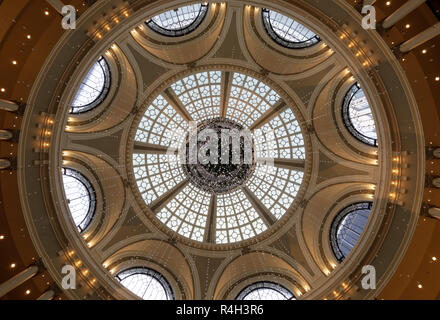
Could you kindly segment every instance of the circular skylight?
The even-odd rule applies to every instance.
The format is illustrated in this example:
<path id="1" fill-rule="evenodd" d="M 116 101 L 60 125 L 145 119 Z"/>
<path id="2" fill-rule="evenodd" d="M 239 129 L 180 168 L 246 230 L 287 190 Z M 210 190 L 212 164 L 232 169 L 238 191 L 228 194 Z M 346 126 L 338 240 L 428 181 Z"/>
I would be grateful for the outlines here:
<path id="1" fill-rule="evenodd" d="M 156 271 L 146 268 L 131 268 L 120 273 L 115 277 L 119 282 L 131 292 L 144 300 L 173 300 L 174 298 L 173 293 L 170 286 L 164 277 Z"/>
<path id="2" fill-rule="evenodd" d="M 279 44 L 287 48 L 298 49 L 312 46 L 320 41 L 320 38 L 313 32 L 301 24 L 291 18 L 284 15 L 278 12 L 264 8 L 262 10 L 263 23 L 268 34 Z"/>
<path id="3" fill-rule="evenodd" d="M 137 128 L 134 144 L 133 162 L 134 178 L 143 200 L 157 218 L 171 234 L 176 234 L 195 241 L 217 244 L 237 243 L 254 237 L 267 230 L 285 215 L 294 202 L 304 177 L 305 157 L 305 145 L 300 125 L 294 114 L 277 92 L 258 79 L 242 73 L 215 70 L 195 73 L 173 83 L 149 104 Z"/>
<path id="4" fill-rule="evenodd" d="M 71 107 L 70 112 L 72 114 L 80 114 L 92 110 L 104 101 L 109 91 L 111 78 L 108 64 L 103 57 L 100 57 L 96 63 L 92 67 L 82 82 L 79 89 L 76 94 Z"/>
<path id="5" fill-rule="evenodd" d="M 364 143 L 373 146 L 377 146 L 377 134 L 375 122 L 371 109 L 366 96 L 364 92 L 358 83 L 355 83 L 348 91 L 344 99 L 342 112 L 344 123 L 349 131 L 355 138 Z"/>
<path id="6" fill-rule="evenodd" d="M 356 203 L 345 208 L 338 214 L 332 223 L 330 238 L 330 242 L 334 253 L 338 261 L 342 262 L 349 254 L 359 238 L 368 220 L 373 204 L 372 202 L 362 202 L 360 203 Z"/>
<path id="7" fill-rule="evenodd" d="M 92 220 L 95 210 L 96 203 L 95 192 L 89 181 L 82 174 L 75 170 L 67 168 L 63 168 L 62 171 L 63 184 L 66 197 L 71 214 L 75 224 L 80 232 L 84 231 Z"/>
<path id="8" fill-rule="evenodd" d="M 208 5 L 199 3 L 181 7 L 171 10 L 165 12 L 153 17 L 151 20 L 147 21 L 147 25 L 154 31 L 166 36 L 182 36 L 193 31 L 203 22 L 208 10 Z"/>
<path id="9" fill-rule="evenodd" d="M 269 282 L 258 282 L 247 287 L 238 295 L 237 300 L 290 300 L 295 298 L 292 293 L 284 287 L 278 284 L 273 283 Z"/>

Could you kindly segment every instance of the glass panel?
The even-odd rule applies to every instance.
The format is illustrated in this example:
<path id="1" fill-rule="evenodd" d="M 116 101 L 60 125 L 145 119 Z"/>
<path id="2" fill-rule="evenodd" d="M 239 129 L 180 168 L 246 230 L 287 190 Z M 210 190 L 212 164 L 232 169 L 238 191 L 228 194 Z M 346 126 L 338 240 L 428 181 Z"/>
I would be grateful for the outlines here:
<path id="1" fill-rule="evenodd" d="M 208 8 L 208 4 L 194 4 L 192 5 L 184 6 L 176 9 L 167 11 L 156 16 L 147 22 L 147 25 L 153 30 L 165 36 L 182 36 L 195 30 L 202 22 L 207 14 Z"/>
<path id="2" fill-rule="evenodd" d="M 71 114 L 80 114 L 92 110 L 105 100 L 110 88 L 110 80 L 111 80 L 109 68 L 107 63 L 103 57 L 100 57 L 98 61 L 94 64 L 82 82 L 72 104 L 70 111 Z"/>
<path id="3" fill-rule="evenodd" d="M 347 128 L 353 136 L 362 142 L 372 146 L 377 146 L 377 134 L 375 122 L 373 114 L 365 94 L 359 84 L 355 83 L 349 90 L 345 96 L 342 111 L 343 119 Z"/>
<path id="4" fill-rule="evenodd" d="M 330 240 L 332 248 L 337 259 L 341 262 L 348 256 L 354 246 L 362 233 L 370 214 L 372 206 L 372 202 L 364 202 L 360 203 L 356 203 L 342 210 L 336 217 L 332 223 L 331 229 Z"/>
<path id="5" fill-rule="evenodd" d="M 62 172 L 63 184 L 66 197 L 71 214 L 75 224 L 80 232 L 84 231 L 90 223 L 94 215 L 96 203 L 95 192 L 89 181 L 82 174 L 75 170 L 66 168 L 62 168 Z"/>
<path id="6" fill-rule="evenodd" d="M 295 298 L 291 292 L 287 289 L 281 285 L 269 282 L 258 282 L 247 287 L 239 294 L 236 300 L 295 300 Z"/>
<path id="7" fill-rule="evenodd" d="M 122 272 L 117 275 L 116 278 L 121 284 L 133 293 L 144 300 L 173 300 L 174 296 L 170 286 L 164 277 L 156 271 L 145 268 L 134 268 Z"/>
<path id="8" fill-rule="evenodd" d="M 320 38 L 314 33 L 303 25 L 284 15 L 275 11 L 263 8 L 262 13 L 264 26 L 269 35 L 279 44 L 288 48 L 304 48 L 309 47 L 319 42 Z"/>

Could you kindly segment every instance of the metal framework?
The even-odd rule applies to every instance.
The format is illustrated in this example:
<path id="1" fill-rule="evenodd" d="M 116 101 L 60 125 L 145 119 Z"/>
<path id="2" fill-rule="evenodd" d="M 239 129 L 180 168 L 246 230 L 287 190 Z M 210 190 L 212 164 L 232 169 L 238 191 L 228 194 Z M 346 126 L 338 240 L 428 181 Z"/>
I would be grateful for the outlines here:
<path id="1" fill-rule="evenodd" d="M 376 128 L 374 118 L 369 104 L 364 92 L 357 81 L 348 91 L 345 96 L 342 109 L 342 118 L 345 125 L 349 132 L 358 140 L 365 144 L 377 147 L 378 145 Z"/>
<path id="2" fill-rule="evenodd" d="M 92 67 L 82 82 L 78 91 L 77 92 L 70 109 L 70 114 L 81 114 L 90 111 L 100 105 L 106 98 L 110 90 L 111 84 L 111 75 L 108 63 L 102 55 Z"/>
<path id="3" fill-rule="evenodd" d="M 362 233 L 365 226 L 368 220 L 373 204 L 372 202 L 358 202 L 360 203 L 355 203 L 345 208 L 336 216 L 331 225 L 330 236 L 330 241 L 331 247 L 336 258 L 341 263 L 348 255 L 356 243 Z"/>
<path id="4" fill-rule="evenodd" d="M 68 168 L 62 168 L 62 174 L 64 189 L 71 215 L 77 227 L 79 232 L 83 232 L 89 225 L 94 215 L 96 207 L 96 198 L 95 191 L 89 180 L 78 171 Z"/>
<path id="5" fill-rule="evenodd" d="M 258 282 L 248 286 L 240 292 L 236 299 L 237 300 L 295 300 L 294 295 L 287 289 L 283 286 L 279 284 L 271 282 Z"/>
<path id="6" fill-rule="evenodd" d="M 263 24 L 266 31 L 275 42 L 284 47 L 291 49 L 301 49 L 311 47 L 322 40 L 314 33 L 303 25 L 290 18 L 275 11 L 263 8 L 262 13 Z"/>
<path id="7" fill-rule="evenodd" d="M 206 16 L 209 8 L 207 4 L 200 3 L 181 7 L 176 9 L 167 11 L 156 16 L 146 22 L 147 26 L 151 28 L 154 31 L 164 36 L 171 37 L 178 37 L 186 35 L 192 32 L 202 23 Z"/>

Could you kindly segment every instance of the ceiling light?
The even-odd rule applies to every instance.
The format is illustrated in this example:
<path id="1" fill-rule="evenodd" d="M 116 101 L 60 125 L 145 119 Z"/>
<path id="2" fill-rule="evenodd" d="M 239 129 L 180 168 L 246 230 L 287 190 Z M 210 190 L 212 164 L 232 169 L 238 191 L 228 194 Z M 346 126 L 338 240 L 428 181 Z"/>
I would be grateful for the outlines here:
<path id="1" fill-rule="evenodd" d="M 440 81 L 440 77 L 437 76 L 435 79 L 436 81 Z"/>
<path id="2" fill-rule="evenodd" d="M 17 61 L 15 60 L 13 60 L 12 63 L 13 65 L 17 65 Z"/>
<path id="3" fill-rule="evenodd" d="M 49 15 L 49 11 L 46 10 L 44 13 L 47 17 Z"/>
<path id="4" fill-rule="evenodd" d="M 386 4 L 388 6 L 392 5 L 391 4 L 391 1 L 387 1 Z"/>
<path id="5" fill-rule="evenodd" d="M 31 34 L 27 35 L 27 39 L 31 39 L 31 35 L 29 35 Z"/>
<path id="6" fill-rule="evenodd" d="M 422 51 L 423 54 L 426 54 L 427 52 L 426 48 L 425 50 L 424 48 Z"/>
<path id="7" fill-rule="evenodd" d="M 4 240 L 5 236 L 4 235 L 0 235 L 0 240 Z"/>
<path id="8" fill-rule="evenodd" d="M 10 266 L 11 268 L 15 268 L 16 266 L 15 262 L 14 264 L 13 262 Z"/>
<path id="9" fill-rule="evenodd" d="M 418 288 L 421 289 L 424 287 L 420 284 L 418 284 Z"/>
<path id="10" fill-rule="evenodd" d="M 437 261 L 437 257 L 432 257 L 433 262 L 434 261 Z"/>
<path id="11" fill-rule="evenodd" d="M 407 29 L 409 29 L 410 28 L 410 24 L 408 24 L 404 27 Z"/>
<path id="12" fill-rule="evenodd" d="M 5 92 L 7 90 L 5 88 L 1 88 L 0 90 L 1 92 Z"/>
<path id="13" fill-rule="evenodd" d="M 32 292 L 28 289 L 29 290 L 26 290 L 25 294 L 28 295 Z"/>

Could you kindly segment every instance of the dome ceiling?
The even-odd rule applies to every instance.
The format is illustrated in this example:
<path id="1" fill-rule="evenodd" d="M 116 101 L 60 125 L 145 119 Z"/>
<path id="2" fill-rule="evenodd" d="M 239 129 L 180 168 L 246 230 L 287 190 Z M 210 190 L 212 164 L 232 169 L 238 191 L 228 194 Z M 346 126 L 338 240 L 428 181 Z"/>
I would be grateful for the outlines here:
<path id="1" fill-rule="evenodd" d="M 49 212 L 58 221 L 48 223 L 64 243 L 51 247 L 67 261 L 79 261 L 88 268 L 81 278 L 98 298 L 135 299 L 251 299 L 258 297 L 289 299 L 328 298 L 335 289 L 343 296 L 367 297 L 370 293 L 354 290 L 359 284 L 359 261 L 372 263 L 385 257 L 381 241 L 392 244 L 403 243 L 411 233 L 414 221 L 403 206 L 411 206 L 420 199 L 400 200 L 401 149 L 416 150 L 418 143 L 414 137 L 401 138 L 399 129 L 408 125 L 394 109 L 397 100 L 402 111 L 413 112 L 406 95 L 385 92 L 380 81 L 373 81 L 373 58 L 355 56 L 335 30 L 340 30 L 309 6 L 266 6 L 240 1 L 229 3 L 188 3 L 184 1 L 173 7 L 164 0 L 126 12 L 126 22 L 105 33 L 91 28 L 92 15 L 84 18 L 83 29 L 88 29 L 92 44 L 65 63 L 73 66 L 60 79 L 69 85 L 53 88 L 53 95 L 60 98 L 47 103 L 35 103 L 33 112 L 46 116 L 45 129 L 55 133 L 41 144 L 47 143 L 48 183 L 41 192 L 51 199 Z M 397 82 L 399 72 L 374 74 L 379 80 Z M 402 233 L 390 235 L 383 225 L 398 224 Z M 82 43 L 75 32 L 65 41 Z M 403 210 L 403 220 L 393 220 L 397 210 Z M 29 207 L 26 214 L 34 222 L 34 208 Z M 391 270 L 380 269 L 379 277 L 386 277 Z M 35 90 L 35 101 L 43 98 L 42 91 Z M 346 289 L 340 289 L 340 278 L 346 279 Z M 418 161 L 407 170 L 419 171 Z M 37 224 L 34 232 L 40 237 L 42 230 Z M 102 3 L 95 8 L 105 11 L 107 5 Z M 41 106 L 49 106 L 50 110 L 41 114 Z M 397 161 L 386 160 L 391 153 Z M 23 155 L 23 161 L 30 161 L 29 155 Z M 83 294 L 72 290 L 72 297 Z M 385 54 L 379 46 L 376 54 Z"/>

